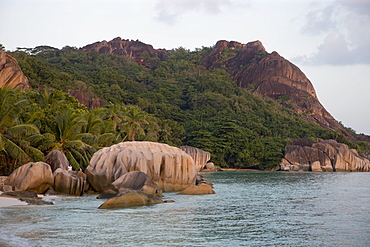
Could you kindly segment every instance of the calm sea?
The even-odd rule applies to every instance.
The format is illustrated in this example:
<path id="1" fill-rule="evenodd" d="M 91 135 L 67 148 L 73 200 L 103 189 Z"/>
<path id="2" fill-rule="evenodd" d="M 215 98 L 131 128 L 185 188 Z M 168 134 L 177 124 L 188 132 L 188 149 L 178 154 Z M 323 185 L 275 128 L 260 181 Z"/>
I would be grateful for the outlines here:
<path id="1" fill-rule="evenodd" d="M 121 209 L 100 210 L 96 208 L 103 202 L 90 195 L 82 197 L 50 197 L 56 204 L 51 206 L 21 206 L 9 208 L 0 208 L 0 246 L 158 246 L 370 246 L 370 173 L 325 173 L 263 172 L 220 172 L 203 174 L 207 179 L 214 183 L 216 194 L 192 196 L 165 193 L 163 198 L 175 200 L 176 202 L 149 206 Z"/>

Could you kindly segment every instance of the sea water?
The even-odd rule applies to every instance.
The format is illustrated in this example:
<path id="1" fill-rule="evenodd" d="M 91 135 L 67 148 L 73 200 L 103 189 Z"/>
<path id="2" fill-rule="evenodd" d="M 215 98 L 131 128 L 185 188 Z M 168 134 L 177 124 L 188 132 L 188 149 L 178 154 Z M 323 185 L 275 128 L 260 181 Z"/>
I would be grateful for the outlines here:
<path id="1" fill-rule="evenodd" d="M 213 183 L 216 194 L 208 195 L 178 195 L 174 193 L 164 193 L 164 199 L 176 202 L 120 209 L 96 209 L 105 201 L 97 199 L 95 194 L 81 197 L 63 196 L 44 198 L 54 201 L 56 205 L 34 206 L 19 206 L 0 208 L 0 246 L 153 246 L 370 246 L 370 173 L 252 172 L 218 172 L 202 174 Z"/>

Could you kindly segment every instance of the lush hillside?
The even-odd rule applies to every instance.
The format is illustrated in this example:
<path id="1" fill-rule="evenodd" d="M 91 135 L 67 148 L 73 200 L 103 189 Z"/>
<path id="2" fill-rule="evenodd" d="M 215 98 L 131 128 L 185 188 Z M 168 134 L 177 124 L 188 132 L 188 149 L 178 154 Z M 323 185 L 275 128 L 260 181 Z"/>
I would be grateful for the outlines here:
<path id="1" fill-rule="evenodd" d="M 100 147 L 124 140 L 148 140 L 162 142 L 174 145 L 190 145 L 211 152 L 211 158 L 214 163 L 223 167 L 249 167 L 272 168 L 279 164 L 283 154 L 285 145 L 293 139 L 310 138 L 317 137 L 327 139 L 331 138 L 346 143 L 360 151 L 368 147 L 365 142 L 350 143 L 341 132 L 325 129 L 316 124 L 303 120 L 306 113 L 298 114 L 291 110 L 289 106 L 283 107 L 276 101 L 253 94 L 250 88 L 240 88 L 223 65 L 208 69 L 199 63 L 213 50 L 205 47 L 192 52 L 182 48 L 168 51 L 164 57 L 154 57 L 145 52 L 141 54 L 143 63 L 139 64 L 130 59 L 114 54 L 100 54 L 94 51 L 84 51 L 71 47 L 65 47 L 61 50 L 50 47 L 37 47 L 33 49 L 19 50 L 10 54 L 17 59 L 22 71 L 28 78 L 31 85 L 36 91 L 18 92 L 17 100 L 24 98 L 31 101 L 34 107 L 18 110 L 17 124 L 33 124 L 38 127 L 39 135 L 58 135 L 60 131 L 57 122 L 64 118 L 74 119 L 71 115 L 81 120 L 73 138 L 84 142 L 82 156 L 77 144 L 73 147 L 78 151 L 69 151 L 76 161 L 75 166 L 85 167 L 89 155 Z M 92 110 L 79 106 L 70 98 L 58 91 L 50 92 L 58 95 L 60 102 L 70 102 L 66 105 L 53 102 L 45 103 L 50 97 L 42 94 L 51 94 L 46 90 L 37 91 L 44 86 L 59 90 L 80 89 L 92 97 L 97 97 L 107 102 L 106 106 Z M 41 138 L 38 142 L 29 142 L 29 146 L 46 153 L 54 147 L 41 148 L 45 142 Z M 223 60 L 236 55 L 237 49 L 222 53 Z M 97 130 L 90 129 L 95 117 L 99 123 Z M 111 137 L 99 143 L 98 137 L 107 135 Z M 64 143 L 61 138 L 52 137 L 59 143 Z M 12 159 L 4 154 L 1 161 Z M 43 121 L 36 117 L 42 111 Z M 62 120 L 68 123 L 72 120 Z"/>

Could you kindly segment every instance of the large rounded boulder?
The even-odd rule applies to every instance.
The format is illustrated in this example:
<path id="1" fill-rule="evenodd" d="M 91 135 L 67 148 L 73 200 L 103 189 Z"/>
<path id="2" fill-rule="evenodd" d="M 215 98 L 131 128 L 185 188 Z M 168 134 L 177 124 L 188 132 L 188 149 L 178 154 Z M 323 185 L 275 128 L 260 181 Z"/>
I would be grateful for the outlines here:
<path id="1" fill-rule="evenodd" d="M 152 142 L 144 142 L 135 141 L 131 142 L 124 142 L 108 147 L 102 149 L 95 153 L 91 159 L 90 163 L 85 172 L 87 175 L 88 181 L 94 190 L 98 192 L 102 192 L 110 188 L 113 183 L 126 173 L 134 171 L 140 171 L 148 175 L 159 187 L 162 191 L 180 191 L 194 184 L 196 177 L 196 167 L 191 156 L 178 148 L 164 144 Z"/>
<path id="2" fill-rule="evenodd" d="M 9 176 L 8 180 L 8 184 L 14 187 L 16 191 L 26 191 L 39 193 L 43 193 L 51 187 L 54 183 L 54 179 L 51 168 L 49 165 L 43 162 L 30 162 L 18 168 Z"/>

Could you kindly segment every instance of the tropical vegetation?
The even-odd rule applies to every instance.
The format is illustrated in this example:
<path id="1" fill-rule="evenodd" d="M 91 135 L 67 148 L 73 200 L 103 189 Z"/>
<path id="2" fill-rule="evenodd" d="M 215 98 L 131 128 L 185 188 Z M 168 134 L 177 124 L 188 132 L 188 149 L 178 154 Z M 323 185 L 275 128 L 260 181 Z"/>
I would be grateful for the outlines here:
<path id="1" fill-rule="evenodd" d="M 141 140 L 155 141 L 175 146 L 190 145 L 211 152 L 211 161 L 222 167 L 251 167 L 263 169 L 276 167 L 283 156 L 285 147 L 292 139 L 313 138 L 335 139 L 361 151 L 370 148 L 366 142 L 350 143 L 340 132 L 324 129 L 315 124 L 304 121 L 302 116 L 272 100 L 255 95 L 248 89 L 239 88 L 224 67 L 208 70 L 199 64 L 203 57 L 212 50 L 208 47 L 191 51 L 181 48 L 169 51 L 166 59 L 162 61 L 142 53 L 147 62 L 142 66 L 128 59 L 112 54 L 99 54 L 95 52 L 85 52 L 73 47 L 65 47 L 61 49 L 45 46 L 29 49 L 19 49 L 9 54 L 17 59 L 24 73 L 28 78 L 33 89 L 23 92 L 6 88 L 0 89 L 0 173 L 5 174 L 27 161 L 43 160 L 43 156 L 53 150 L 59 150 L 65 153 L 71 164 L 77 169 L 86 167 L 93 153 L 99 149 L 122 141 Z M 76 99 L 64 92 L 70 89 L 80 89 L 91 97 L 96 97 L 107 102 L 106 106 L 91 109 L 79 104 Z"/>

